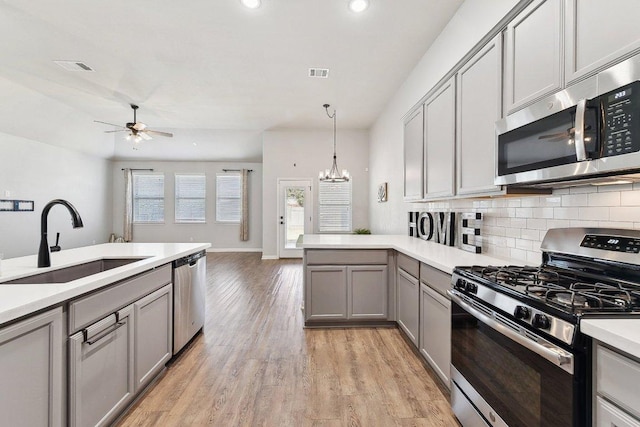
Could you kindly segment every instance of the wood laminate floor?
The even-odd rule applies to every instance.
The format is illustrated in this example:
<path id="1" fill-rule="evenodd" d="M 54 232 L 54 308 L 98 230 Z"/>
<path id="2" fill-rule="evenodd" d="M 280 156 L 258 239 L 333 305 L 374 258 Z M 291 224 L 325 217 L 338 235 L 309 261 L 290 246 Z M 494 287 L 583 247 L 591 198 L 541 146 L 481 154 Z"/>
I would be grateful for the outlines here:
<path id="1" fill-rule="evenodd" d="M 319 329 L 303 329 L 302 300 L 302 265 L 300 260 L 262 260 L 259 253 L 212 253 L 207 255 L 207 315 L 204 330 L 179 357 L 170 364 L 165 373 L 119 422 L 119 426 L 449 426 L 458 426 L 449 407 L 448 395 L 430 370 L 426 368 L 395 328 Z"/>

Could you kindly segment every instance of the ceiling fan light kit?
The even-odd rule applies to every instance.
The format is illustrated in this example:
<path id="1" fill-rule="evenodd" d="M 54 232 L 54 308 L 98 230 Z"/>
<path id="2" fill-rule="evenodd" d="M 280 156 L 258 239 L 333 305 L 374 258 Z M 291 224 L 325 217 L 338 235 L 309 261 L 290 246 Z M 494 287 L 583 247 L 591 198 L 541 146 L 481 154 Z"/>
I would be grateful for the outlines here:
<path id="1" fill-rule="evenodd" d="M 369 6 L 369 0 L 349 0 L 348 6 L 350 10 L 356 13 L 359 13 L 365 11 Z"/>
<path id="2" fill-rule="evenodd" d="M 256 9 L 260 7 L 261 5 L 261 0 L 241 0 L 241 3 L 246 7 L 252 9 Z"/>
<path id="3" fill-rule="evenodd" d="M 173 137 L 172 133 L 153 130 L 148 128 L 146 124 L 137 121 L 137 112 L 138 106 L 134 104 L 130 104 L 134 114 L 133 122 L 129 122 L 122 126 L 106 122 L 95 120 L 93 121 L 95 122 L 117 127 L 121 129 L 104 132 L 109 133 L 124 131 L 128 131 L 124 138 L 125 140 L 134 142 L 135 145 L 145 140 L 149 140 L 153 139 L 150 135 L 157 135 L 167 137 Z"/>
<path id="4" fill-rule="evenodd" d="M 329 182 L 346 182 L 350 180 L 350 176 L 349 172 L 345 168 L 340 172 L 337 165 L 336 144 L 336 111 L 334 108 L 333 115 L 329 114 L 328 108 L 331 106 L 328 104 L 324 104 L 323 107 L 325 108 L 327 116 L 333 120 L 333 162 L 331 168 L 319 172 L 319 180 Z"/>

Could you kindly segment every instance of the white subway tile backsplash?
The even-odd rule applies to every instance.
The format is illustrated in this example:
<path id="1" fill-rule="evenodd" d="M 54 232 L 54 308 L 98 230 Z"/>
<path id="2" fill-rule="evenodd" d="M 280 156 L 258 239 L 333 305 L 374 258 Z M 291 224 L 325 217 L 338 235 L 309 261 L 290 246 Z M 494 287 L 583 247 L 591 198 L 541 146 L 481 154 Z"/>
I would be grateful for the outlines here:
<path id="1" fill-rule="evenodd" d="M 532 216 L 535 218 L 542 218 L 549 219 L 554 218 L 554 211 L 552 207 L 546 207 L 544 208 L 532 208 Z"/>
<path id="2" fill-rule="evenodd" d="M 520 239 L 516 239 L 515 242 L 516 248 L 521 249 L 528 250 L 532 250 L 533 248 L 533 241 L 529 240 Z"/>
<path id="3" fill-rule="evenodd" d="M 579 208 L 575 207 L 571 207 L 573 208 L 554 208 L 554 219 L 574 219 L 579 217 Z"/>
<path id="4" fill-rule="evenodd" d="M 635 222 L 640 221 L 640 207 L 614 207 L 610 209 L 609 221 L 631 221 Z"/>
<path id="5" fill-rule="evenodd" d="M 527 251 L 527 262 L 534 264 L 540 264 L 542 261 L 542 255 L 541 251 Z"/>
<path id="6" fill-rule="evenodd" d="M 620 205 L 625 206 L 640 206 L 640 191 L 629 191 L 627 192 L 621 192 L 621 198 Z"/>
<path id="7" fill-rule="evenodd" d="M 525 230 L 518 228 L 506 228 L 505 231 L 505 236 L 507 237 L 520 238 L 521 236 L 521 232 L 525 231 Z"/>
<path id="8" fill-rule="evenodd" d="M 570 227 L 597 227 L 599 222 L 598 221 L 582 220 L 572 220 L 570 223 Z"/>
<path id="9" fill-rule="evenodd" d="M 569 193 L 572 194 L 581 194 L 594 192 L 597 190 L 592 186 L 588 185 L 586 186 L 574 187 L 570 187 L 569 189 Z"/>
<path id="10" fill-rule="evenodd" d="M 522 229 L 520 235 L 521 236 L 513 236 L 516 237 L 520 237 L 523 239 L 538 241 L 541 239 L 541 230 L 526 229 Z M 544 235 L 544 232 L 542 232 L 542 235 Z M 511 229 L 506 229 L 509 230 Z"/>
<path id="11" fill-rule="evenodd" d="M 559 195 L 570 194 L 570 189 L 568 188 L 561 188 L 557 189 L 553 189 L 552 194 L 555 195 Z"/>
<path id="12" fill-rule="evenodd" d="M 529 218 L 533 217 L 533 212 L 532 208 L 516 208 L 515 211 L 515 216 L 519 218 Z"/>
<path id="13" fill-rule="evenodd" d="M 571 194 L 569 195 L 562 195 L 562 206 L 570 207 L 573 206 L 587 206 L 588 194 Z"/>
<path id="14" fill-rule="evenodd" d="M 527 219 L 527 227 L 525 228 L 541 230 L 546 230 L 547 228 L 547 220 L 545 219 Z"/>
<path id="15" fill-rule="evenodd" d="M 540 206 L 545 207 L 557 207 L 561 206 L 562 198 L 559 196 L 546 196 L 548 197 L 544 197 L 540 198 Z"/>
<path id="16" fill-rule="evenodd" d="M 609 212 L 610 208 L 606 207 L 583 207 L 579 209 L 579 219 L 584 220 L 593 220 L 604 221 L 609 220 Z"/>
<path id="17" fill-rule="evenodd" d="M 592 193 L 588 194 L 588 206 L 605 206 L 607 207 L 620 206 L 621 202 L 621 193 L 617 191 L 611 191 L 613 192 L 596 193 Z"/>
<path id="18" fill-rule="evenodd" d="M 525 218 L 511 218 L 511 227 L 518 228 L 526 228 L 527 224 L 527 219 Z"/>
<path id="19" fill-rule="evenodd" d="M 598 192 L 602 193 L 620 191 L 629 191 L 633 189 L 633 183 L 629 183 L 627 184 L 603 185 L 599 186 L 596 187 Z"/>
<path id="20" fill-rule="evenodd" d="M 569 227 L 570 225 L 570 220 L 566 219 L 555 219 L 551 220 L 547 220 L 547 225 L 549 229 L 554 228 L 562 228 Z"/>
<path id="21" fill-rule="evenodd" d="M 521 207 L 536 207 L 540 206 L 540 198 L 538 197 L 525 197 L 527 198 L 522 198 L 521 203 Z"/>
<path id="22" fill-rule="evenodd" d="M 526 262 L 527 260 L 527 251 L 522 249 L 512 248 L 510 251 L 510 258 L 512 258 L 515 260 L 523 261 Z"/>
<path id="23" fill-rule="evenodd" d="M 496 217 L 495 220 L 495 225 L 498 226 L 503 227 L 507 227 L 511 226 L 511 219 L 507 217 Z"/>
<path id="24" fill-rule="evenodd" d="M 605 221 L 599 221 L 598 223 L 598 227 L 611 228 L 631 229 L 635 227 L 633 222 L 627 222 Z"/>

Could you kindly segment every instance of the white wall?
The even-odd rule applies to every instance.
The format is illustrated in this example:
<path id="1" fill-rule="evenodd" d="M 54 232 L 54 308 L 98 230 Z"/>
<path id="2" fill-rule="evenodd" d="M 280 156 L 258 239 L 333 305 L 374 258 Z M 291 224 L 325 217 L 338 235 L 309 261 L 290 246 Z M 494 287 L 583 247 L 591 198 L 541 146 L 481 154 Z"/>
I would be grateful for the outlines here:
<path id="1" fill-rule="evenodd" d="M 376 194 L 377 184 L 388 181 L 388 203 L 370 203 L 370 220 L 372 232 L 382 234 L 402 234 L 406 232 L 406 214 L 412 205 L 403 202 L 403 141 L 403 116 L 459 61 L 517 4 L 519 0 L 466 0 L 390 101 L 371 129 L 370 152 L 370 194 Z"/>
<path id="2" fill-rule="evenodd" d="M 113 163 L 113 232 L 119 235 L 123 235 L 124 189 L 124 176 L 121 168 L 150 168 L 165 175 L 165 224 L 133 224 L 133 242 L 198 242 L 211 243 L 213 250 L 246 251 L 260 251 L 262 247 L 262 165 L 258 163 L 216 162 L 193 162 L 122 161 Z M 254 169 L 249 175 L 250 205 L 249 241 L 241 242 L 239 236 L 240 231 L 239 224 L 225 224 L 215 222 L 216 173 L 221 173 L 223 169 L 242 169 L 240 168 Z M 175 182 L 174 173 L 206 173 L 206 224 L 178 224 L 174 223 L 175 211 L 174 188 Z"/>
<path id="3" fill-rule="evenodd" d="M 7 258 L 38 253 L 40 237 L 40 221 L 42 209 L 51 200 L 60 198 L 68 201 L 74 205 L 83 219 L 84 227 L 80 229 L 72 229 L 69 213 L 63 206 L 54 206 L 49 214 L 48 227 L 50 245 L 54 245 L 56 231 L 61 233 L 60 246 L 65 249 L 99 243 L 107 241 L 112 222 L 111 195 L 111 161 L 89 156 L 75 151 L 6 134 L 0 132 L 0 198 L 35 200 L 35 212 L 0 212 L 0 252 Z M 5 191 L 10 191 L 10 197 L 5 197 Z"/>
<path id="4" fill-rule="evenodd" d="M 321 130 L 287 130 L 285 131 L 268 131 L 263 134 L 263 165 L 264 169 L 263 182 L 263 257 L 268 258 L 276 257 L 278 252 L 277 243 L 277 235 L 279 224 L 277 216 L 277 178 L 311 178 L 313 185 L 314 219 L 317 215 L 317 184 L 319 171 L 331 168 L 333 149 L 333 132 Z M 352 186 L 353 213 L 352 220 L 353 228 L 369 228 L 368 209 L 370 199 L 374 199 L 370 190 L 368 167 L 369 160 L 368 135 L 366 131 L 337 129 L 337 160 L 339 169 L 347 169 L 353 177 Z M 314 232 L 317 232 L 317 222 L 314 220 Z"/>

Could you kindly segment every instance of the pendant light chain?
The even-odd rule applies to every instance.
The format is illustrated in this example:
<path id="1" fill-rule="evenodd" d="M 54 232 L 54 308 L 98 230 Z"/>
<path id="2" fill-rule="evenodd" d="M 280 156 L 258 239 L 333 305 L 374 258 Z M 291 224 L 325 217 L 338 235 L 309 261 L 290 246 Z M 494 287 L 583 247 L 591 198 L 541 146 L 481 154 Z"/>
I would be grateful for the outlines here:
<path id="1" fill-rule="evenodd" d="M 337 142 L 337 136 L 336 111 L 334 108 L 333 114 L 330 114 L 328 108 L 331 106 L 328 104 L 324 104 L 323 106 L 325 109 L 326 113 L 329 118 L 333 119 L 333 160 L 331 169 L 327 169 L 326 171 L 320 171 L 319 176 L 319 181 L 338 182 L 344 182 L 349 181 L 350 177 L 348 171 L 345 169 L 340 173 L 337 166 L 337 148 L 336 150 Z"/>

